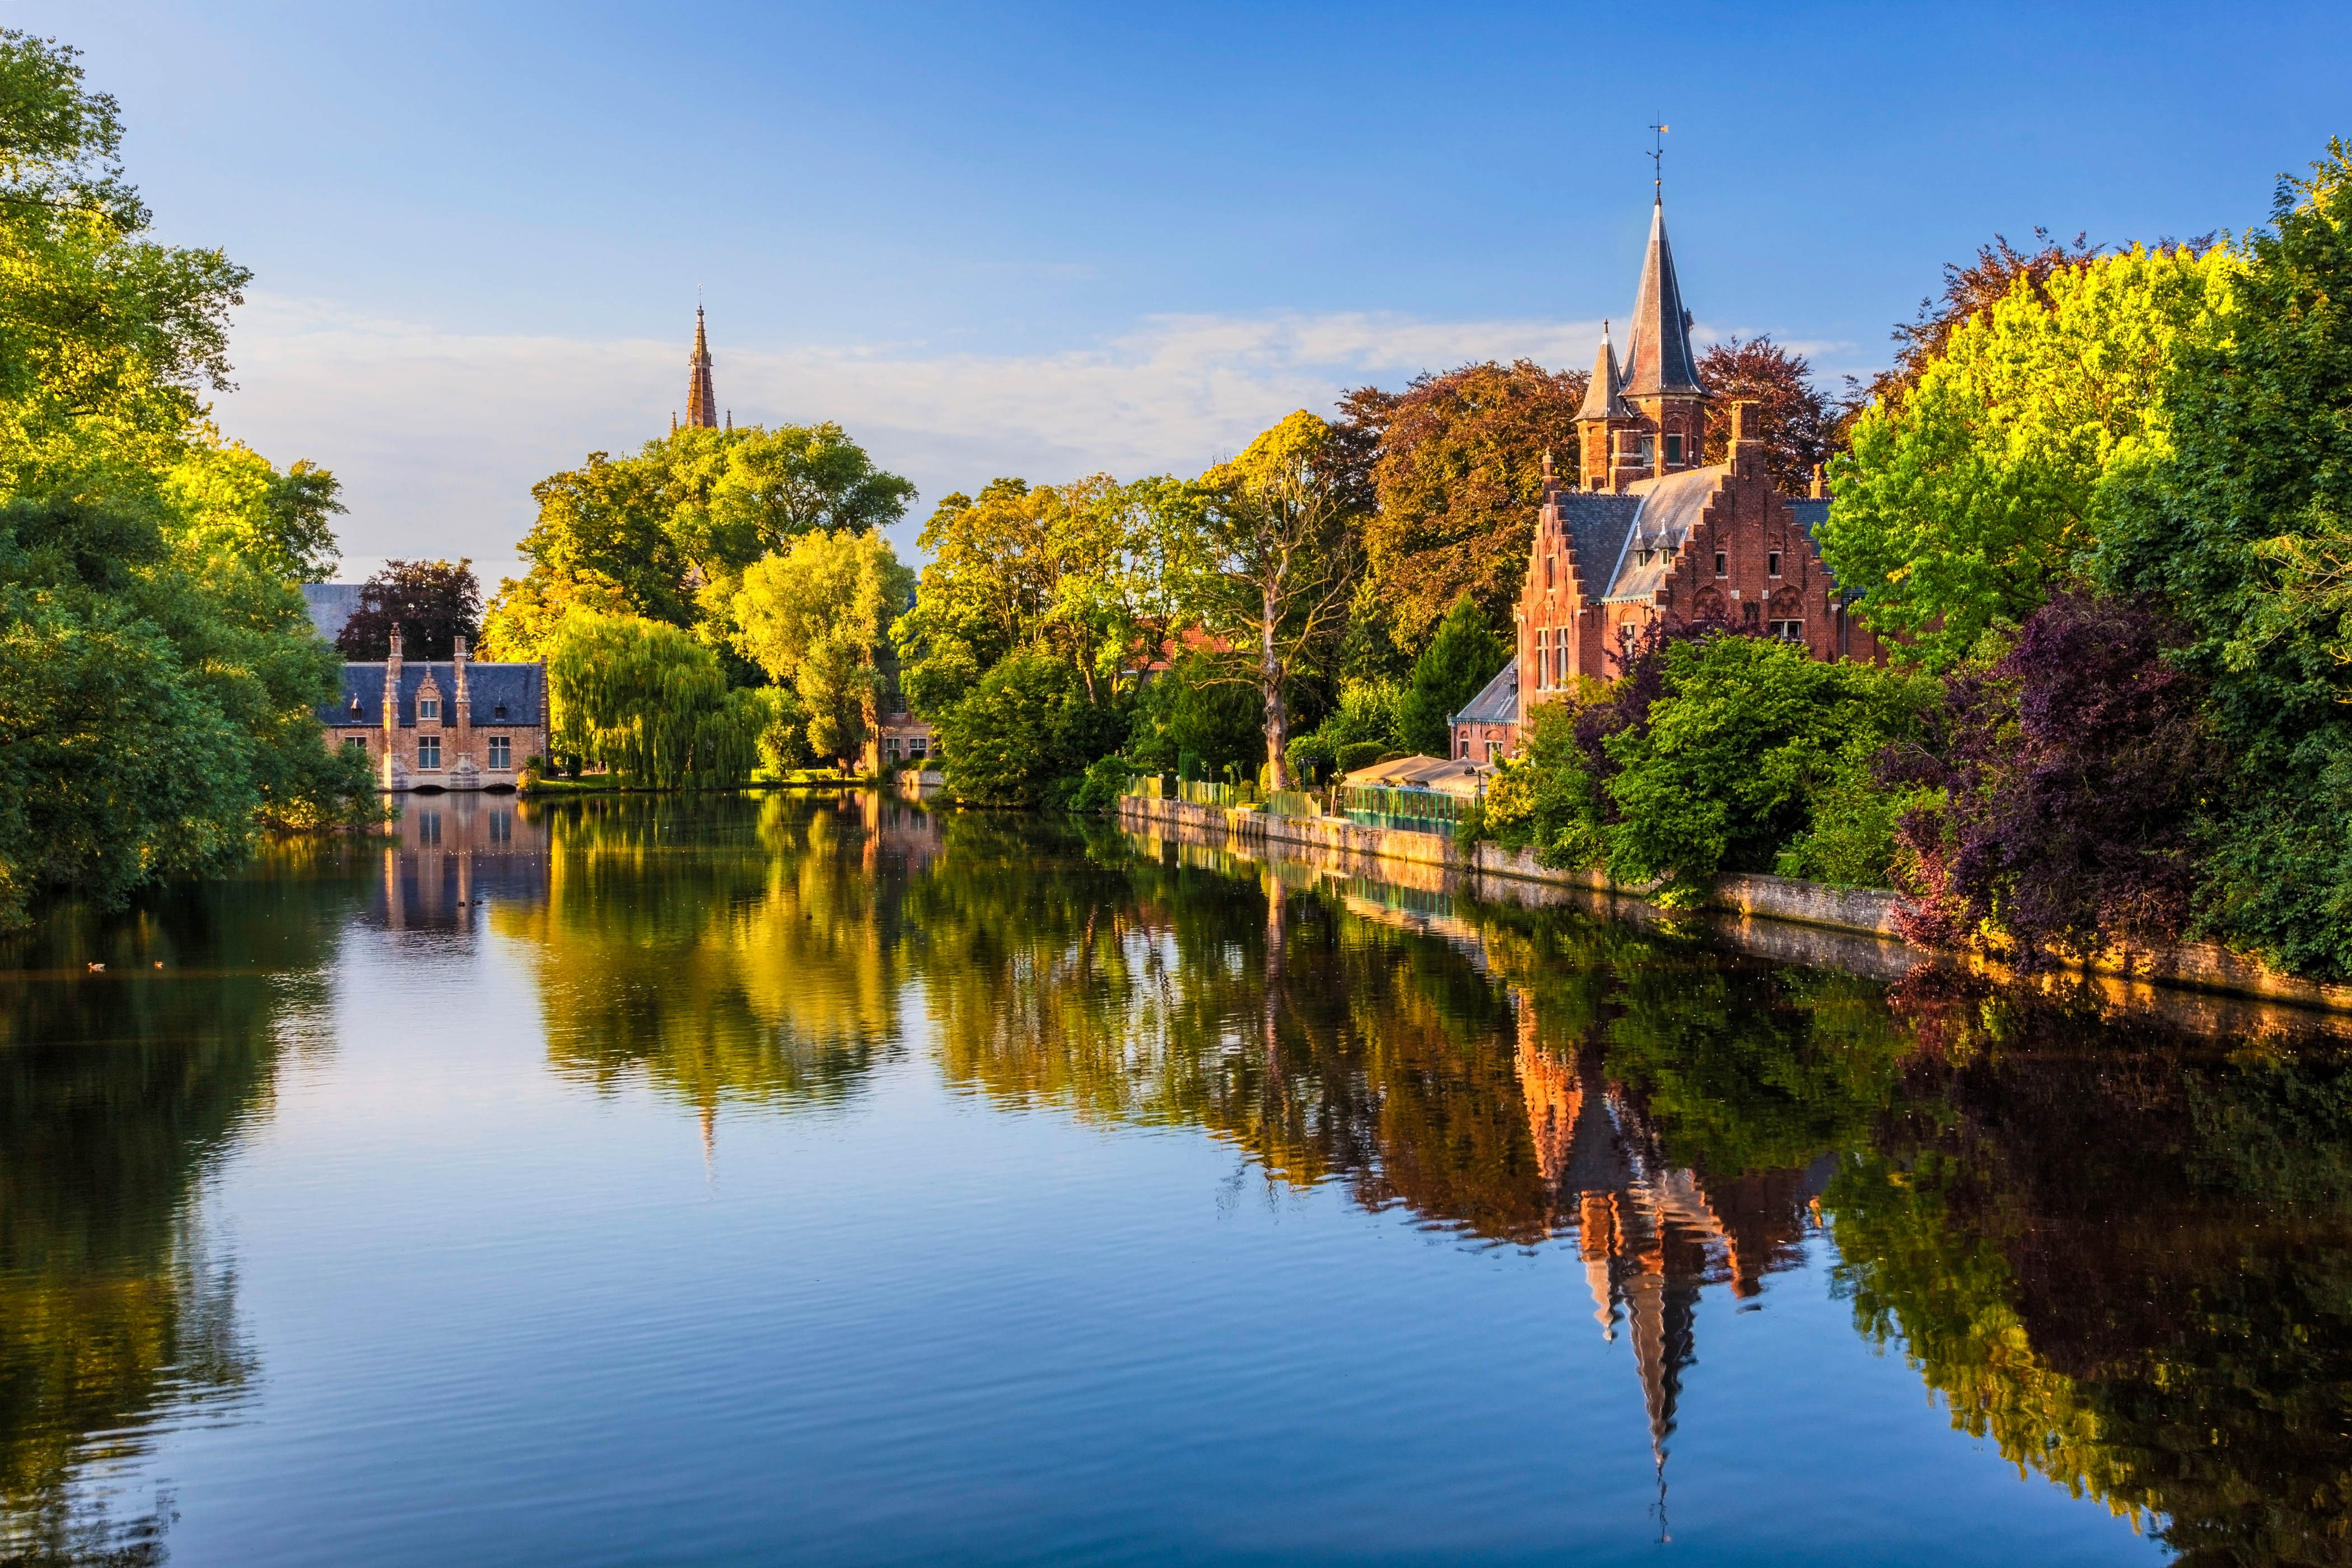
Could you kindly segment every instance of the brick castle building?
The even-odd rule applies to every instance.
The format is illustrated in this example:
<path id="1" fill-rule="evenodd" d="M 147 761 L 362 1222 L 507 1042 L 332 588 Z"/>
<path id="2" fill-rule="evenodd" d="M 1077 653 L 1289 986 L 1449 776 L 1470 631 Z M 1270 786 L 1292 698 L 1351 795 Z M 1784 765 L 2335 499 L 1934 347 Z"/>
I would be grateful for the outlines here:
<path id="1" fill-rule="evenodd" d="M 1647 627 L 1709 625 L 1802 643 L 1815 658 L 1877 658 L 1876 638 L 1854 621 L 1811 536 L 1829 510 L 1826 497 L 1785 498 L 1772 480 L 1745 404 L 1728 407 L 1729 460 L 1703 464 L 1716 400 L 1699 380 L 1660 201 L 1656 204 L 1622 365 L 1605 329 L 1580 418 L 1576 475 L 1563 483 L 1546 457 L 1542 499 L 1516 620 L 1517 658 L 1454 718 L 1454 755 L 1484 763 L 1516 750 L 1523 715 L 1536 704 L 1574 690 L 1580 680 L 1618 675 L 1625 648 Z"/>

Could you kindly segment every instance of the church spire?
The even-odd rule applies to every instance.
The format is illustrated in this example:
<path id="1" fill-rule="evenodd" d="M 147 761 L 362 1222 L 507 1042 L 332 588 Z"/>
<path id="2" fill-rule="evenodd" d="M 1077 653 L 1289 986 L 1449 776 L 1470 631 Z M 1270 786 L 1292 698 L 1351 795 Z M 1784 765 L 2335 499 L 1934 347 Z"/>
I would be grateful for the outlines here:
<path id="1" fill-rule="evenodd" d="M 1653 220 L 1625 364 L 1624 393 L 1631 397 L 1706 395 L 1698 379 L 1688 335 L 1689 320 L 1684 305 L 1665 230 L 1661 195 L 1654 203 Z"/>
<path id="2" fill-rule="evenodd" d="M 715 428 L 719 423 L 711 371 L 711 358 L 708 348 L 703 308 L 698 305 L 694 348 L 690 359 L 689 386 L 685 424 L 689 426 Z"/>

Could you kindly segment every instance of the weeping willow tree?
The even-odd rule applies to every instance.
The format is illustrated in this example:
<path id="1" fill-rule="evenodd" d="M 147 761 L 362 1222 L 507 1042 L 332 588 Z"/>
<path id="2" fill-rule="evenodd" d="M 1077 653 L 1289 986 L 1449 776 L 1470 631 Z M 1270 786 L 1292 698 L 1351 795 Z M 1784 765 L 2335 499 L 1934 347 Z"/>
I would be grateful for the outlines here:
<path id="1" fill-rule="evenodd" d="M 769 712 L 759 692 L 730 689 L 717 657 L 686 632 L 670 625 L 633 616 L 575 610 L 558 626 L 547 656 L 551 752 L 605 768 L 630 784 L 669 788 L 732 784 L 749 775 Z"/>

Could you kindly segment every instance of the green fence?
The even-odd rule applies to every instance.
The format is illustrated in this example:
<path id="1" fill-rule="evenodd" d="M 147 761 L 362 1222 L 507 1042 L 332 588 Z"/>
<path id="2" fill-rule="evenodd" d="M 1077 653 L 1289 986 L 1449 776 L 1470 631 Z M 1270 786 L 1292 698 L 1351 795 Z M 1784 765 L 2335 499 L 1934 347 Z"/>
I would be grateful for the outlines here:
<path id="1" fill-rule="evenodd" d="M 1256 804 L 1255 786 L 1206 782 L 1178 781 L 1178 799 L 1192 804 L 1228 809 Z"/>
<path id="2" fill-rule="evenodd" d="M 1363 826 L 1451 835 L 1476 804 L 1475 797 L 1423 789 L 1400 789 L 1379 786 L 1343 786 L 1340 792 L 1342 807 L 1349 820 Z"/>
<path id="3" fill-rule="evenodd" d="M 1318 818 L 1324 815 L 1321 804 L 1314 795 L 1306 791 L 1268 791 L 1265 799 L 1265 809 L 1269 815 L 1281 817 L 1307 819 Z"/>

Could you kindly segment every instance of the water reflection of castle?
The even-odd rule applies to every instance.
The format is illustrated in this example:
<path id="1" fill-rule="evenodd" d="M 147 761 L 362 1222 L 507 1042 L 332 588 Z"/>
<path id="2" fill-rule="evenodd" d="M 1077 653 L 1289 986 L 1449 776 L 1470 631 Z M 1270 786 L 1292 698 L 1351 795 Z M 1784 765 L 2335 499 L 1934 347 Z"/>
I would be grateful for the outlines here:
<path id="1" fill-rule="evenodd" d="M 469 794 L 409 797 L 382 845 L 381 891 L 373 913 L 391 930 L 449 928 L 465 923 L 472 913 L 494 899 L 542 901 L 548 889 L 546 817 L 510 795 Z"/>
<path id="2" fill-rule="evenodd" d="M 1825 1185 L 1834 1157 L 1826 1157 L 1807 1170 L 1757 1173 L 1706 1185 L 1691 1170 L 1664 1165 L 1656 1136 L 1637 1107 L 1604 1079 L 1594 1050 L 1566 1060 L 1537 1043 L 1535 1009 L 1522 999 L 1517 1062 L 1542 1181 L 1562 1206 L 1562 1217 L 1574 1230 L 1602 1333 L 1612 1341 L 1625 1327 L 1642 1383 L 1654 1457 L 1663 1468 L 1664 1442 L 1675 1427 L 1683 1370 L 1696 1358 L 1696 1310 L 1703 1285 L 1726 1280 L 1738 1298 L 1757 1295 L 1763 1273 L 1791 1263 L 1808 1226 L 1811 1201 Z"/>

